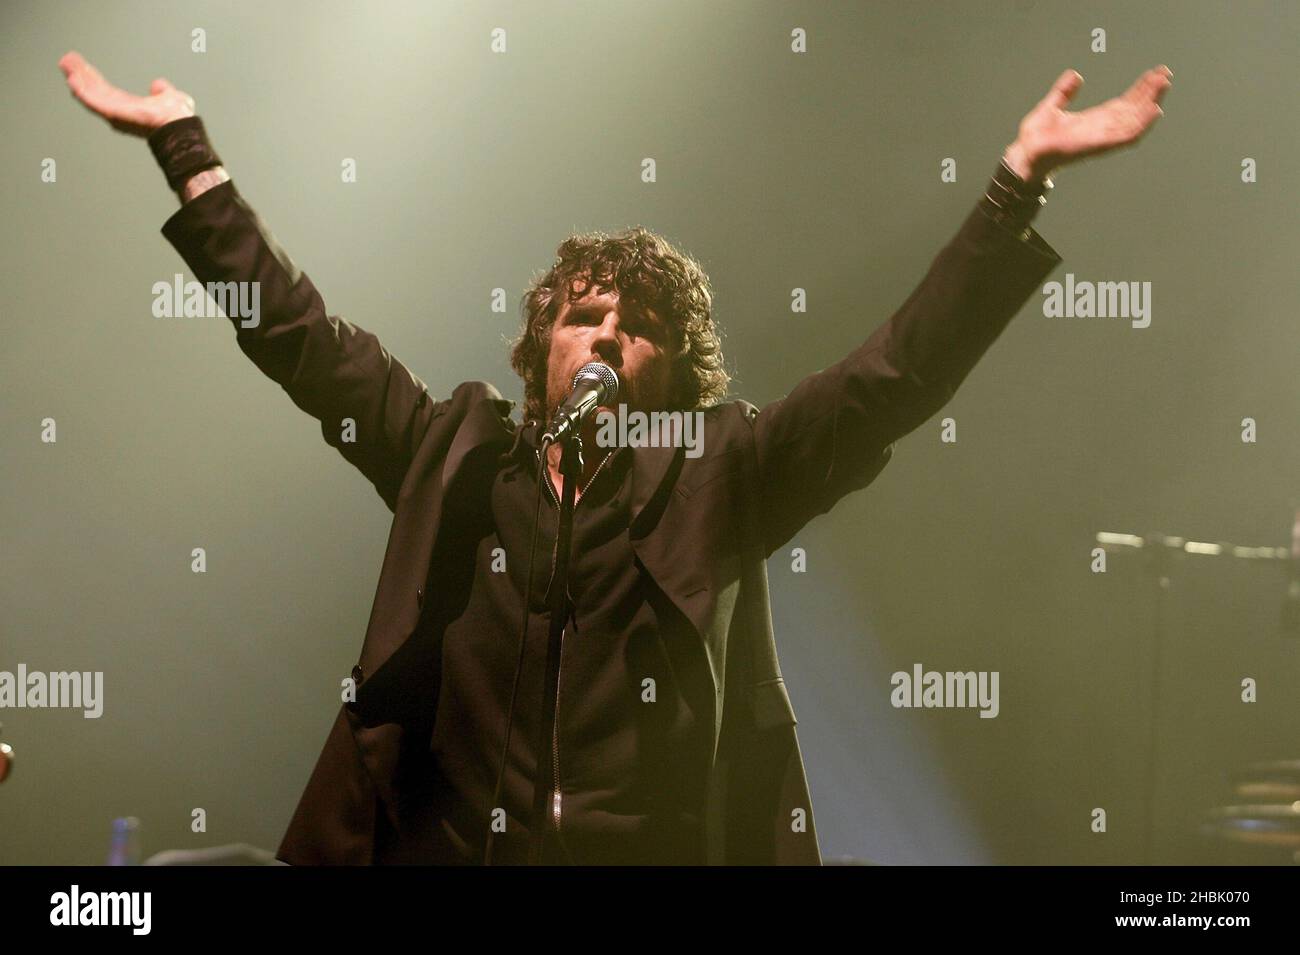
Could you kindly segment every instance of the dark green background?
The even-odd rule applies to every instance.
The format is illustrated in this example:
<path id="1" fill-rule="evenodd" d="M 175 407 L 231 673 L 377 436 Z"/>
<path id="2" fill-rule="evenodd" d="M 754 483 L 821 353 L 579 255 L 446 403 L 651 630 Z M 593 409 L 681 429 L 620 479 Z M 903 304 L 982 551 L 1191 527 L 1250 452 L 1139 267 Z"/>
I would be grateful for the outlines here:
<path id="1" fill-rule="evenodd" d="M 1051 278 L 1153 282 L 1153 321 L 1046 319 L 1033 298 L 943 413 L 958 420 L 958 444 L 941 445 L 937 418 L 903 441 L 881 478 L 797 535 L 810 569 L 796 576 L 782 553 L 769 563 L 779 650 L 797 712 L 824 856 L 892 862 L 1141 862 L 1143 769 L 1151 677 L 1150 590 L 1135 559 L 1115 557 L 1104 577 L 1088 572 L 1095 531 L 1161 531 L 1197 539 L 1285 545 L 1299 497 L 1295 41 L 1300 20 L 1295 3 L 714 3 L 378 4 L 304 3 L 5 3 L 0 10 L 3 354 L 0 358 L 0 668 L 105 670 L 106 714 L 96 722 L 66 710 L 0 711 L 19 763 L 0 793 L 0 863 L 100 863 L 114 815 L 141 817 L 145 852 L 242 841 L 274 849 L 321 747 L 364 633 L 390 520 L 373 488 L 322 442 L 318 428 L 244 358 L 221 320 L 154 320 L 150 287 L 185 267 L 157 230 L 176 206 L 143 142 L 117 134 L 70 99 L 56 60 L 76 48 L 119 84 L 141 93 L 160 74 L 191 94 L 234 180 L 336 312 L 373 331 L 441 397 L 466 378 L 486 378 L 520 399 L 506 356 L 523 288 L 570 231 L 646 224 L 700 257 L 712 279 L 736 395 L 762 405 L 845 354 L 900 305 L 972 206 L 1022 118 L 1065 67 L 1084 73 L 1079 108 L 1123 92 L 1143 69 L 1166 62 L 1176 73 L 1163 118 L 1139 147 L 1064 170 L 1037 228 L 1065 259 Z M 1202 559 L 1180 562 L 1173 575 L 1159 732 L 1157 862 L 1196 857 L 1195 820 L 1225 795 L 1225 772 L 1257 758 L 1300 758 L 1297 650 L 1274 631 L 1284 583 L 1278 569 Z M 891 709 L 889 675 L 918 661 L 928 668 L 1000 670 L 1002 713 Z M 1260 703 L 1237 701 L 1243 676 L 1260 681 Z M 790 314 L 791 288 L 808 289 L 809 313 Z M 189 572 L 191 547 L 208 549 L 207 575 Z M 508 54 L 489 53 L 490 29 L 508 30 Z M 1243 156 L 1259 161 L 1259 183 L 1239 182 Z M 208 810 L 208 833 L 189 833 L 191 808 Z M 1110 813 L 1105 836 L 1088 831 L 1094 806 Z M 809 53 L 788 51 L 794 26 L 808 30 Z M 38 440 L 43 417 L 58 419 L 58 444 Z M 488 310 L 493 287 L 511 296 L 507 315 Z M 1089 52 L 1094 26 L 1108 29 L 1108 53 Z M 340 183 L 342 158 L 358 160 L 359 182 Z M 1244 416 L 1258 420 L 1258 444 L 1240 442 Z M 942 158 L 958 160 L 958 182 L 939 182 Z M 658 183 L 639 181 L 644 156 L 658 160 Z M 42 158 L 58 160 L 58 183 L 40 182 Z M 189 51 L 193 27 L 207 29 L 208 52 Z"/>

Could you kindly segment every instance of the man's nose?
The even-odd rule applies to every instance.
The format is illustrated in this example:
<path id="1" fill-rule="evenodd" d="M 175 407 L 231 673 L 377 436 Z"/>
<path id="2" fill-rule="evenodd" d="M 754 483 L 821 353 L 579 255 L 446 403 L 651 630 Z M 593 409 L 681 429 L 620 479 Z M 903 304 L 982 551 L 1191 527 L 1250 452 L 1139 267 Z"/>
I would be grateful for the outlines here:
<path id="1" fill-rule="evenodd" d="M 598 358 L 616 368 L 621 366 L 621 345 L 618 332 L 618 319 L 612 311 L 606 317 L 597 330 L 592 343 L 592 347 Z"/>

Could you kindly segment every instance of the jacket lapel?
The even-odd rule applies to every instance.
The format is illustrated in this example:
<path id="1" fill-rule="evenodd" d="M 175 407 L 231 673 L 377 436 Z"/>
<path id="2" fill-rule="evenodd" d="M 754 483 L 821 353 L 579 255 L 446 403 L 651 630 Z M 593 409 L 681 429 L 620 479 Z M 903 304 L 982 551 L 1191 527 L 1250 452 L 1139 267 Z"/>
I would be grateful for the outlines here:
<path id="1" fill-rule="evenodd" d="M 429 579 L 437 570 L 432 561 L 442 528 L 448 523 L 444 510 L 456 502 L 453 484 L 476 476 L 490 482 L 489 453 L 503 451 L 515 436 L 508 419 L 511 403 L 503 399 L 486 398 L 473 402 L 456 431 L 443 462 L 441 474 L 428 474 L 412 492 L 421 505 L 410 513 L 400 527 L 406 537 L 400 542 L 403 553 L 422 552 L 426 562 L 415 572 L 424 574 L 424 589 L 432 596 L 438 589 Z M 365 676 L 357 692 L 357 710 L 371 726 L 381 720 L 413 718 L 399 703 L 418 710 L 428 688 L 420 682 L 437 661 L 427 658 L 437 646 L 409 638 L 420 631 L 418 619 L 407 621 L 404 607 L 414 603 L 413 597 L 420 580 L 414 579 L 397 589 L 386 606 L 375 605 L 359 662 Z M 426 599 L 420 617 L 436 608 L 436 599 Z M 398 654 L 406 656 L 394 666 L 386 666 Z M 405 606 L 394 606 L 393 601 L 399 601 Z"/>
<path id="2" fill-rule="evenodd" d="M 690 524 L 664 519 L 685 457 L 684 447 L 641 447 L 634 449 L 630 506 L 630 542 L 639 561 L 655 582 L 690 623 L 702 645 L 713 690 L 707 701 L 712 710 L 713 740 L 716 747 L 722 714 L 717 702 L 720 698 L 725 650 L 725 633 L 717 632 L 714 623 L 720 595 L 710 575 L 711 567 L 694 553 Z M 670 513 L 677 515 L 686 513 L 679 508 Z"/>
<path id="3" fill-rule="evenodd" d="M 632 449 L 633 461 L 631 481 L 629 524 L 633 538 L 641 537 L 653 530 L 664 505 L 661 500 L 672 487 L 665 484 L 670 472 L 675 476 L 679 470 L 684 456 L 683 449 L 675 447 L 639 447 Z M 646 509 L 653 500 L 657 507 L 648 513 Z"/>

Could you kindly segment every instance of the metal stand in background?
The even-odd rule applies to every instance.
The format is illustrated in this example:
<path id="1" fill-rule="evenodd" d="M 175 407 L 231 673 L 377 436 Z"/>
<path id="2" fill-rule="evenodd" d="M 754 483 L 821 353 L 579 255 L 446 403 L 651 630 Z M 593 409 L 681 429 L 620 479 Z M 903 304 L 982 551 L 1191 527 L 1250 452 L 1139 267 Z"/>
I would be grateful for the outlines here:
<path id="1" fill-rule="evenodd" d="M 1289 571 L 1290 584 L 1282 613 L 1282 627 L 1285 635 L 1296 636 L 1298 628 L 1290 622 L 1300 620 L 1300 573 L 1300 511 L 1297 511 L 1290 551 L 1283 547 L 1248 547 L 1224 543 L 1199 542 L 1157 533 L 1142 536 L 1122 533 L 1098 532 L 1095 540 L 1108 552 L 1139 552 L 1146 557 L 1145 567 L 1155 586 L 1152 632 L 1151 703 L 1147 745 L 1146 775 L 1143 790 L 1145 824 L 1143 854 L 1145 863 L 1151 865 L 1154 839 L 1155 795 L 1157 783 L 1158 731 L 1160 711 L 1162 666 L 1166 626 L 1167 598 L 1175 554 L 1184 554 L 1196 556 L 1252 560 L 1280 566 Z"/>
<path id="2" fill-rule="evenodd" d="M 1143 790 L 1143 813 L 1145 821 L 1143 844 L 1143 859 L 1146 864 L 1151 865 L 1154 835 L 1155 793 L 1157 784 L 1158 730 L 1165 621 L 1173 562 L 1173 548 L 1161 546 L 1144 550 L 1146 573 L 1155 583 L 1153 618 L 1150 706 L 1147 746 L 1146 773 Z"/>

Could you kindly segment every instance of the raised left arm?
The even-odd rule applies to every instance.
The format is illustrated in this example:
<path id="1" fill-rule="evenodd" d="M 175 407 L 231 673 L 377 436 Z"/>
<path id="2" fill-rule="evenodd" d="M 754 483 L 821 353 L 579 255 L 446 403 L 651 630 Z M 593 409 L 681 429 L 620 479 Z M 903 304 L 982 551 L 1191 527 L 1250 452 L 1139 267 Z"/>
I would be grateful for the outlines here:
<path id="1" fill-rule="evenodd" d="M 1065 109 L 1083 83 L 1083 76 L 1073 69 L 1062 72 L 1047 95 L 1021 120 L 1016 140 L 1007 147 L 1004 160 L 1017 175 L 1029 182 L 1039 181 L 1066 165 L 1120 148 L 1136 144 L 1163 113 L 1160 102 L 1172 83 L 1172 70 L 1163 65 L 1145 71 L 1125 93 L 1086 110 L 1068 113 Z"/>
<path id="2" fill-rule="evenodd" d="M 1073 69 L 1065 72 L 1022 122 L 1002 161 L 1016 176 L 999 171 L 981 200 L 902 306 L 844 359 L 801 380 L 788 395 L 754 411 L 752 416 L 765 523 L 765 552 L 770 555 L 812 518 L 829 510 L 841 497 L 870 483 L 889 462 L 895 441 L 916 428 L 945 405 L 1001 331 L 1062 258 L 1028 225 L 1042 181 L 1061 166 L 1136 142 L 1162 113 L 1158 102 L 1170 84 L 1167 66 L 1146 71 L 1124 95 L 1075 114 L 1064 110 L 1083 80 Z"/>

